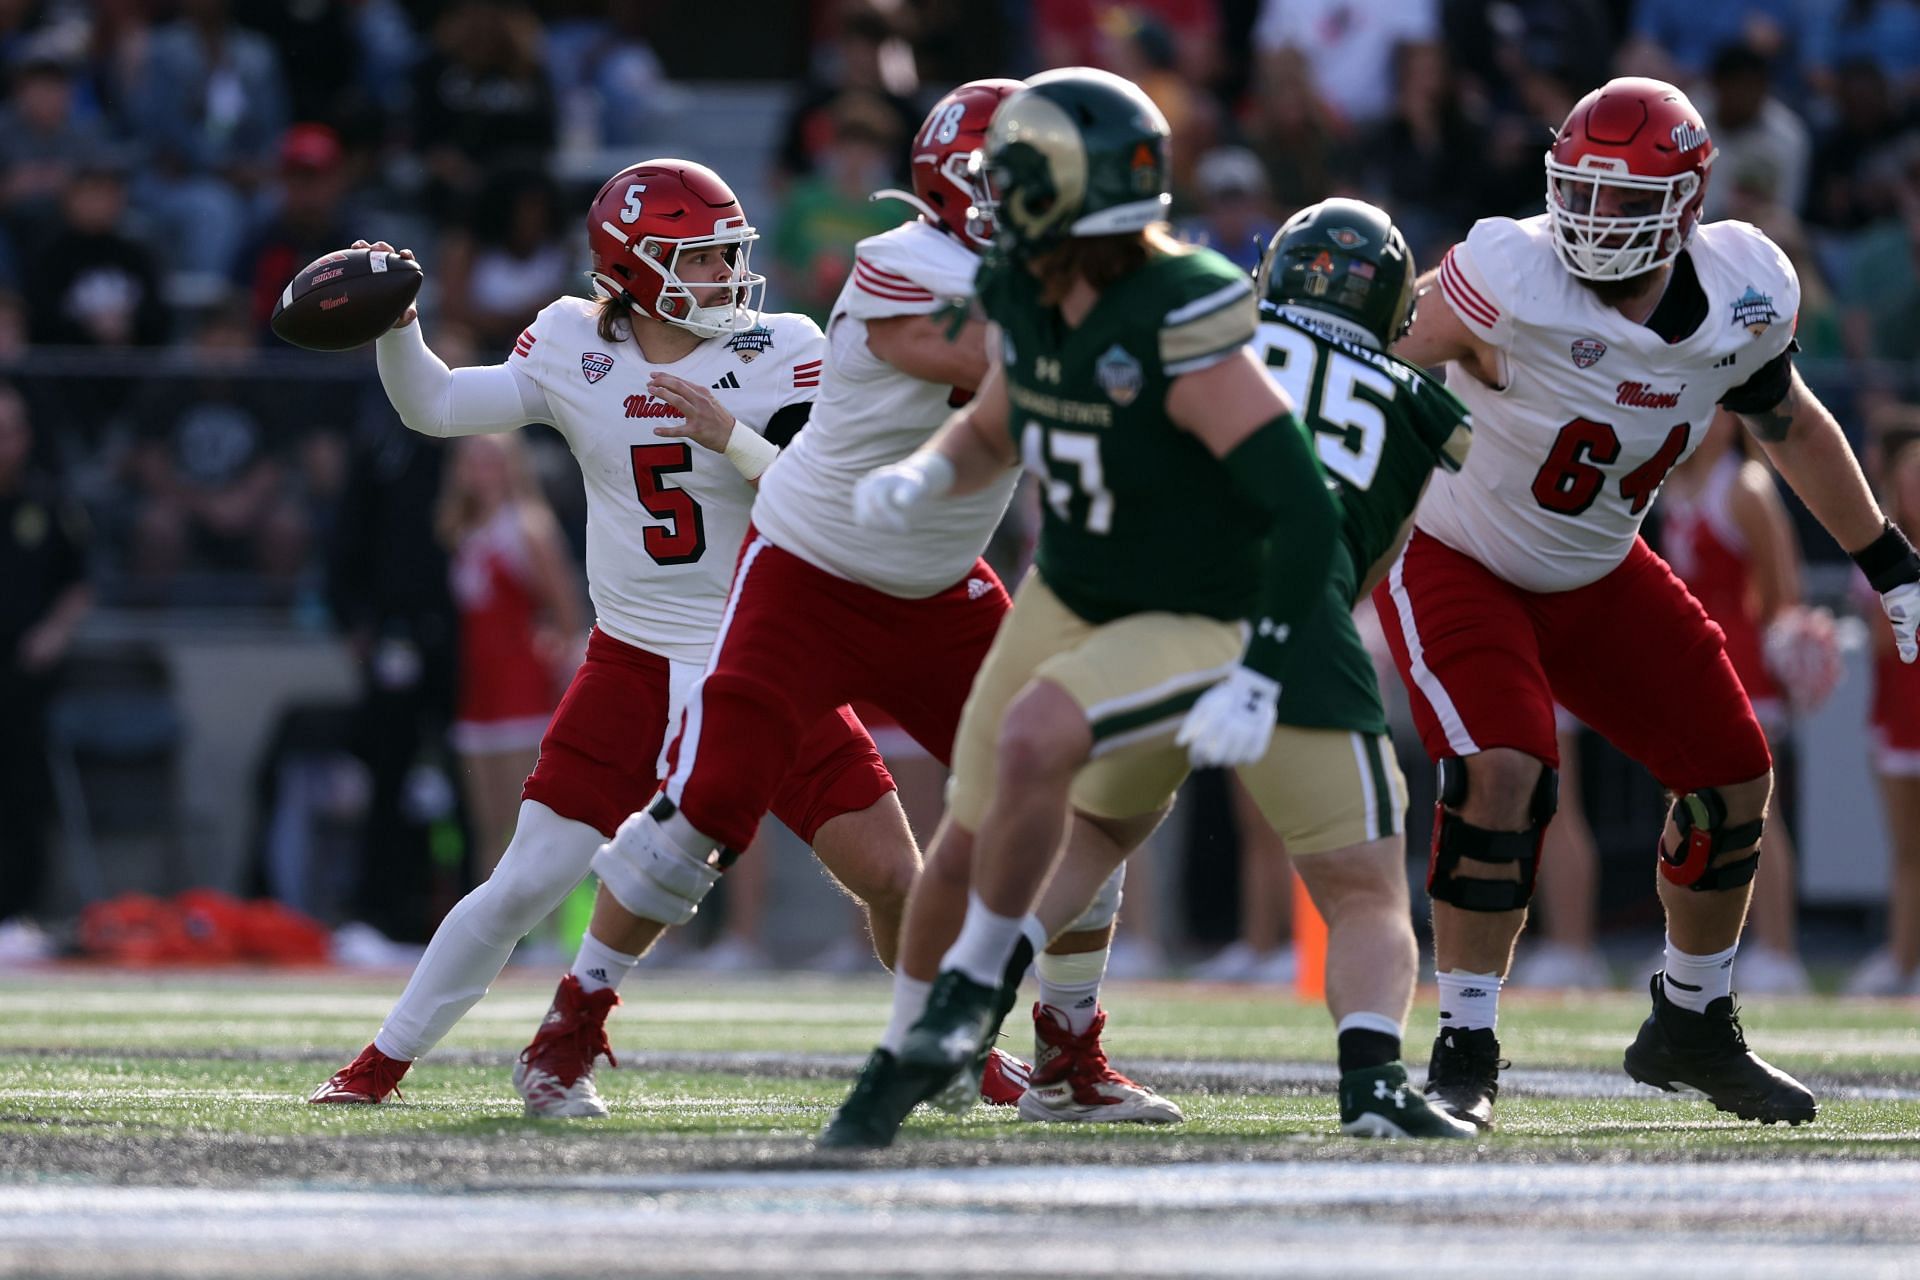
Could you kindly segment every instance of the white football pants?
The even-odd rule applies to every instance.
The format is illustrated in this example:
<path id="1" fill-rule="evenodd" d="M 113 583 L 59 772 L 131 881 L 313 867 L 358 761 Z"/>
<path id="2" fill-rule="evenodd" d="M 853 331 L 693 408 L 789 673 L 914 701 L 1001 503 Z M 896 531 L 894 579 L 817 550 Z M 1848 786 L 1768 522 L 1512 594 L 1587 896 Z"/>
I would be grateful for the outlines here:
<path id="1" fill-rule="evenodd" d="M 562 817 L 538 802 L 522 801 L 513 838 L 491 876 L 454 906 L 439 926 L 403 992 L 373 1041 L 377 1050 L 391 1058 L 410 1061 L 431 1050 L 484 994 L 504 967 L 518 941 L 559 906 L 588 873 L 590 862 L 604 837 L 592 826 Z"/>

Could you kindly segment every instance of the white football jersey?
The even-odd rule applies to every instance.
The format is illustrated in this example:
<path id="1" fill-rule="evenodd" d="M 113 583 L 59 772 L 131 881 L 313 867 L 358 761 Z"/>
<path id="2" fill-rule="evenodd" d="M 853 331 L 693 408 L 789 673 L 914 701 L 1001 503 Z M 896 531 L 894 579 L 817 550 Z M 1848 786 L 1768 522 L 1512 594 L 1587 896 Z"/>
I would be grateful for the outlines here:
<path id="1" fill-rule="evenodd" d="M 647 394 L 647 382 L 655 370 L 709 387 L 740 424 L 762 434 L 780 408 L 813 401 L 819 384 L 824 338 L 815 322 L 799 314 L 765 314 L 753 330 L 708 339 L 687 356 L 669 365 L 649 365 L 634 342 L 607 343 L 597 335 L 595 303 L 569 296 L 546 307 L 518 340 L 509 364 L 537 382 L 582 471 L 588 508 L 586 570 L 599 628 L 618 639 L 678 662 L 704 665 L 722 615 L 737 554 L 746 531 L 754 490 L 725 456 L 683 439 L 658 437 L 655 426 L 684 424 L 678 409 Z"/>
<path id="2" fill-rule="evenodd" d="M 978 494 L 926 505 L 910 533 L 885 537 L 853 525 L 851 493 L 856 482 L 870 470 L 901 460 L 922 445 L 962 399 L 953 388 L 916 379 L 881 360 L 868 348 L 866 321 L 888 317 L 931 314 L 971 298 L 977 258 L 952 237 L 920 220 L 859 242 L 854 269 L 835 304 L 829 322 L 827 371 L 808 425 L 763 477 L 753 523 L 776 545 L 826 571 L 898 597 L 925 598 L 946 589 L 963 577 L 981 554 L 1006 508 L 1019 476 L 1015 469 Z"/>
<path id="3" fill-rule="evenodd" d="M 1797 276 L 1787 259 L 1756 227 L 1732 221 L 1701 225 L 1686 250 L 1706 298 L 1707 314 L 1692 333 L 1672 343 L 1602 303 L 1565 270 L 1553 250 L 1546 214 L 1524 220 L 1482 219 L 1441 264 L 1438 291 L 1468 327 L 1500 351 L 1503 387 L 1490 387 L 1459 367 L 1449 367 L 1447 385 L 1469 406 L 1475 423 L 1474 449 L 1459 474 L 1436 473 L 1416 515 L 1417 527 L 1528 591 L 1561 591 L 1592 583 L 1622 563 L 1666 474 L 1701 440 L 1720 400 L 1785 351 L 1793 335 L 1799 301 Z"/>

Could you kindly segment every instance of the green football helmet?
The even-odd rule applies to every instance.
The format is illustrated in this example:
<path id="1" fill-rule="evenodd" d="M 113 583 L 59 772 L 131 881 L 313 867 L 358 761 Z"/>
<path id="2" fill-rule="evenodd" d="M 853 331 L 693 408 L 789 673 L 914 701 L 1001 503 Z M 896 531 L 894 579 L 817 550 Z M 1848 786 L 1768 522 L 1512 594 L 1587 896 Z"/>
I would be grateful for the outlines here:
<path id="1" fill-rule="evenodd" d="M 1363 344 L 1384 350 L 1405 333 L 1413 321 L 1417 270 L 1404 238 L 1383 209 L 1354 199 L 1332 198 L 1300 210 L 1276 232 L 1258 268 L 1257 287 L 1264 302 L 1275 308 L 1307 310 L 1334 321 L 1337 331 L 1357 330 L 1372 340 Z"/>
<path id="2" fill-rule="evenodd" d="M 992 205 L 978 211 L 994 218 L 996 245 L 1003 251 L 1022 259 L 1054 248 L 1067 239 L 1136 232 L 1166 217 L 1169 203 L 1168 125 L 1162 113 L 1136 84 L 1108 72 L 1082 67 L 1045 72 L 1026 81 L 1026 88 L 1001 102 L 976 161 L 984 170 Z"/>

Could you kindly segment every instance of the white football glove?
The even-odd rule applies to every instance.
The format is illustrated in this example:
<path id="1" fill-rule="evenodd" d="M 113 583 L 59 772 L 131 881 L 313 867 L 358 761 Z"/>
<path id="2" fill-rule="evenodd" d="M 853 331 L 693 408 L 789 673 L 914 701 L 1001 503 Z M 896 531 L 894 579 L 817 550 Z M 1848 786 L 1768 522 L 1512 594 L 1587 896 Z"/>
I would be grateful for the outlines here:
<path id="1" fill-rule="evenodd" d="M 1920 628 L 1920 583 L 1908 582 L 1897 586 L 1881 595 L 1882 606 L 1893 626 L 1897 651 L 1902 662 L 1912 664 L 1920 657 L 1920 640 L 1916 640 L 1916 630 Z"/>
<path id="2" fill-rule="evenodd" d="M 893 533 L 905 533 L 912 527 L 915 510 L 944 495 L 953 486 L 954 466 L 942 455 L 930 452 L 917 452 L 899 462 L 878 468 L 860 478 L 853 491 L 853 520 L 858 527 Z"/>
<path id="3" fill-rule="evenodd" d="M 1265 756 L 1275 729 L 1277 700 L 1281 691 L 1279 683 L 1246 667 L 1237 665 L 1229 676 L 1209 689 L 1188 712 L 1176 736 L 1176 744 L 1186 748 L 1193 767 L 1231 767 L 1253 763 Z"/>

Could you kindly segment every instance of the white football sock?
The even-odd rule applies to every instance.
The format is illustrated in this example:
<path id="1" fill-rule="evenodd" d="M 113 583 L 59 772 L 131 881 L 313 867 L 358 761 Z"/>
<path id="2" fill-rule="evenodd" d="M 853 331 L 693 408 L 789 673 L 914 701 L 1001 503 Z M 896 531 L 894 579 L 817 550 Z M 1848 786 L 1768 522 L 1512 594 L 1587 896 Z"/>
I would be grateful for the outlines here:
<path id="1" fill-rule="evenodd" d="M 1436 974 L 1439 996 L 1439 1024 L 1441 1028 L 1476 1029 L 1495 1030 L 1497 1023 L 1498 1003 L 1502 980 L 1497 974 L 1451 970 Z"/>
<path id="2" fill-rule="evenodd" d="M 1733 964 L 1738 942 L 1722 951 L 1707 956 L 1693 956 L 1680 951 L 1669 936 L 1665 943 L 1664 986 L 1666 998 L 1675 1005 L 1703 1014 L 1712 1000 L 1731 995 Z"/>
<path id="3" fill-rule="evenodd" d="M 942 971 L 957 969 L 974 981 L 996 989 L 1000 986 L 1007 962 L 1022 932 L 1023 917 L 999 915 L 986 907 L 977 894 L 970 891 L 968 909 L 959 936 L 943 957 L 940 966 Z"/>
<path id="4" fill-rule="evenodd" d="M 888 1025 L 878 1046 L 898 1056 L 908 1032 L 925 1010 L 931 982 L 912 978 L 903 971 L 896 971 L 893 978 L 892 1003 Z"/>
<path id="5" fill-rule="evenodd" d="M 1035 967 L 1039 982 L 1039 1002 L 1056 1010 L 1066 1019 L 1069 1032 L 1078 1037 L 1088 1031 L 1099 1011 L 1098 996 L 1109 954 L 1105 947 L 1097 951 L 1060 955 L 1043 952 L 1036 958 Z"/>
<path id="6" fill-rule="evenodd" d="M 570 971 L 585 992 L 617 987 L 638 963 L 640 957 L 616 951 L 602 943 L 589 932 L 583 938 L 574 963 Z"/>
<path id="7" fill-rule="evenodd" d="M 413 1061 L 434 1047 L 483 995 L 503 968 L 520 939 L 559 906 L 586 875 L 594 852 L 605 837 L 588 825 L 562 817 L 538 802 L 522 801 L 513 840 L 489 879 L 465 896 L 443 920 L 373 1042 L 378 1051 L 398 1060 Z"/>

